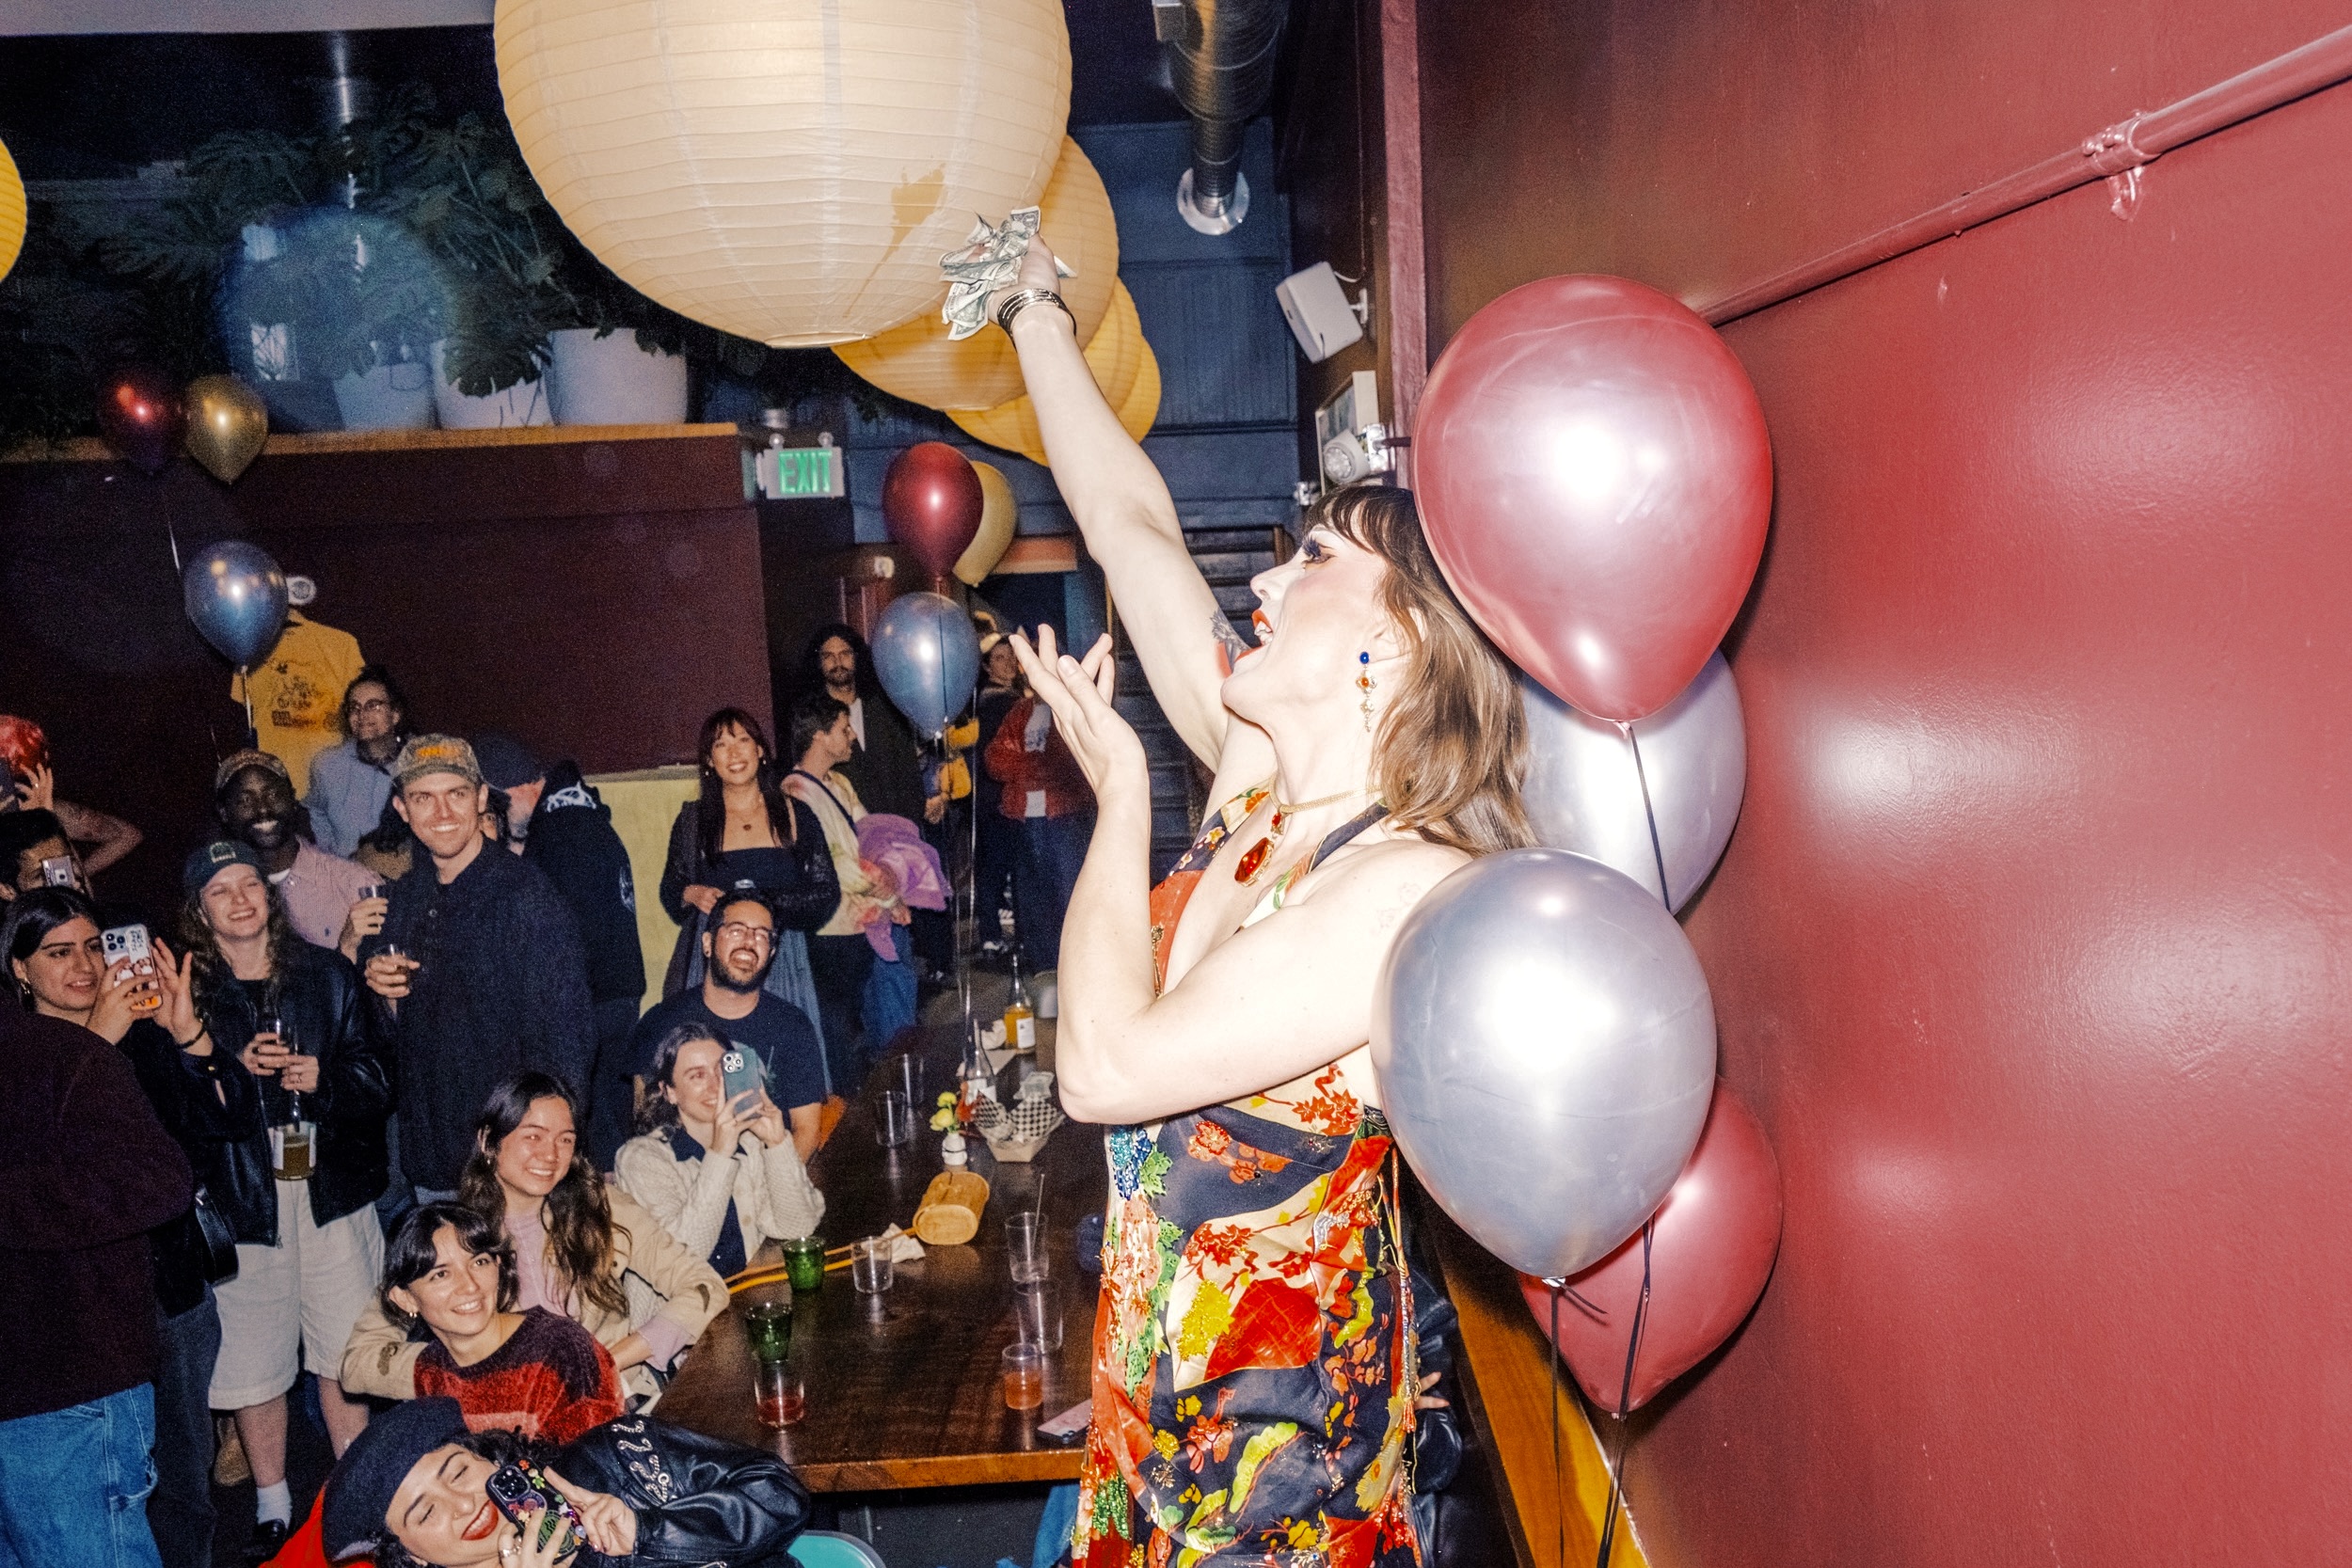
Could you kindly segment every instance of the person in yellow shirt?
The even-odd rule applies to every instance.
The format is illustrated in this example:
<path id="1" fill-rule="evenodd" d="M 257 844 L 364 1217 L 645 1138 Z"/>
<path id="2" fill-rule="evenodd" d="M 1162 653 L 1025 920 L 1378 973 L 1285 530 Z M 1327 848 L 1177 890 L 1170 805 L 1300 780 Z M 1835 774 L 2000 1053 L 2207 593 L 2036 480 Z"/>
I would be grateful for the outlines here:
<path id="1" fill-rule="evenodd" d="M 311 758 L 343 739 L 341 719 L 344 692 L 364 665 L 359 644 L 352 635 L 290 610 L 286 626 L 278 641 L 247 678 L 241 675 L 232 680 L 231 700 L 250 700 L 257 747 L 280 758 L 294 780 L 309 779 Z"/>

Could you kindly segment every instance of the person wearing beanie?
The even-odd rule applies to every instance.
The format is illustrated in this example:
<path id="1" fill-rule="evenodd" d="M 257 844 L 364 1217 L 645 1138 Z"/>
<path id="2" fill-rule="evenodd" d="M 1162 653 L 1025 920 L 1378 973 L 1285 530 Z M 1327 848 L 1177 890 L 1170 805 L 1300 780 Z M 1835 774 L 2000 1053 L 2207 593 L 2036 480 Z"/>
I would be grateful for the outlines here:
<path id="1" fill-rule="evenodd" d="M 525 1069 L 549 1072 L 577 1091 L 590 1080 L 596 1051 L 595 1018 L 579 924 L 556 889 L 535 866 L 490 847 L 480 827 L 489 793 L 474 749 L 460 737 L 425 734 L 406 741 L 393 764 L 393 803 L 421 847 L 408 874 L 390 885 L 383 928 L 360 944 L 363 971 L 384 1036 L 396 1042 L 402 1172 L 422 1201 L 453 1194 L 471 1148 L 472 1127 L 492 1086 Z"/>
<path id="2" fill-rule="evenodd" d="M 160 1022 L 176 1041 L 207 1037 L 258 1089 L 261 1115 L 239 1136 L 209 1144 L 197 1161 L 199 1175 L 237 1238 L 238 1274 L 215 1287 L 222 1338 L 208 1394 L 211 1407 L 231 1412 L 255 1479 L 256 1522 L 247 1560 L 265 1561 L 285 1540 L 293 1518 L 285 1466 L 288 1395 L 306 1364 L 317 1376 L 321 1409 L 332 1446 L 342 1450 L 368 1421 L 367 1406 L 345 1395 L 336 1374 L 353 1327 L 371 1300 L 384 1252 L 374 1204 L 388 1183 L 385 1129 L 392 1096 L 383 1053 L 366 1028 L 358 977 L 345 958 L 295 936 L 260 853 L 245 841 L 223 839 L 196 848 L 183 866 L 185 980 L 174 984 L 166 960 Z"/>
<path id="3" fill-rule="evenodd" d="M 638 928 L 632 868 L 607 805 L 570 759 L 546 766 L 516 738 L 491 732 L 473 738 L 485 784 L 506 797 L 509 847 L 544 874 L 574 915 L 584 946 L 596 1037 L 596 1059 L 586 1085 L 587 1120 L 581 1131 L 583 1148 L 599 1170 L 610 1170 L 619 1147 L 628 1137 L 634 1101 L 628 1075 L 632 1035 L 647 982 Z"/>
<path id="4" fill-rule="evenodd" d="M 500 1431 L 470 1433 L 457 1401 L 422 1397 L 396 1405 L 352 1446 L 327 1479 L 318 1509 L 321 1546 L 329 1561 L 369 1553 L 385 1568 L 555 1568 L 571 1547 L 560 1530 L 542 1545 L 535 1531 L 525 1537 L 489 1498 L 488 1481 L 506 1464 L 532 1467 L 569 1502 L 586 1528 L 586 1545 L 568 1560 L 578 1568 L 625 1568 L 633 1564 L 689 1562 L 715 1568 L 789 1568 L 788 1544 L 808 1523 L 809 1495 L 782 1461 L 771 1455 L 635 1416 L 606 1423 L 560 1447 Z"/>

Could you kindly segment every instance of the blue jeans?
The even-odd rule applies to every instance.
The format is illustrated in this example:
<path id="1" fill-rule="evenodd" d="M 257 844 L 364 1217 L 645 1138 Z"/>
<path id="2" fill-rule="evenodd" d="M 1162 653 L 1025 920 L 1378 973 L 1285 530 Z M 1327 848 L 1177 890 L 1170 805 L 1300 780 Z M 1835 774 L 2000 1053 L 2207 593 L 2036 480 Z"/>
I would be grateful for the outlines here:
<path id="1" fill-rule="evenodd" d="M 214 1428 L 206 1398 L 221 1342 L 221 1325 L 215 1299 L 209 1288 L 199 1306 L 161 1322 L 160 1360 L 155 1398 L 154 1489 L 147 1502 L 147 1514 L 165 1568 L 211 1568 L 215 1521 L 209 1474 L 214 1454 Z"/>
<path id="2" fill-rule="evenodd" d="M 1091 809 L 1061 816 L 1025 818 L 1021 821 L 1022 851 L 1015 872 L 1016 926 L 1030 974 L 1057 967 L 1064 915 L 1089 847 L 1096 817 Z"/>
<path id="3" fill-rule="evenodd" d="M 0 1568 L 160 1568 L 160 1560 L 143 1507 L 155 1479 L 150 1456 L 155 1434 L 152 1386 L 143 1384 L 88 1403 L 0 1423 Z"/>

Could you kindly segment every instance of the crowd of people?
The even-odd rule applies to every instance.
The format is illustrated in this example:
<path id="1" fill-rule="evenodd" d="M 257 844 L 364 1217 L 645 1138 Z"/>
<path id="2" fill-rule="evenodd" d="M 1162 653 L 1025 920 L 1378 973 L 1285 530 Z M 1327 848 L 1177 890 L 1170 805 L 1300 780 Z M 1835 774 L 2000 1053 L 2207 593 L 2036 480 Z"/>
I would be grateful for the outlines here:
<path id="1" fill-rule="evenodd" d="M 127 822 L 58 800 L 39 725 L 0 716 L 0 974 L 21 1006 L 0 1009 L 0 1060 L 21 1089 L 0 1113 L 12 1180 L 0 1184 L 0 1308 L 26 1338 L 0 1384 L 0 1563 L 211 1563 L 215 1461 L 249 1469 L 256 1497 L 248 1561 L 489 1561 L 480 1473 L 518 1457 L 550 1465 L 583 1514 L 639 1540 L 669 1499 L 629 1489 L 603 1434 L 635 1419 L 695 1479 L 749 1489 L 741 1518 L 795 1528 L 805 1500 L 781 1467 L 642 1420 L 668 1376 L 728 1299 L 727 1280 L 767 1243 L 817 1232 L 826 1202 L 808 1172 L 837 1099 L 907 1023 L 946 923 L 950 808 L 986 811 L 975 836 L 988 927 L 1012 881 L 1031 966 L 1049 969 L 1084 840 L 1085 784 L 991 627 L 987 687 L 950 742 L 986 763 L 977 801 L 968 763 L 925 755 L 878 689 L 856 631 L 833 625 L 810 641 L 807 684 L 785 712 L 781 752 L 751 712 L 723 708 L 701 728 L 697 793 L 677 812 L 658 897 L 681 928 L 655 1005 L 647 1008 L 630 862 L 600 796 L 570 761 L 546 765 L 514 736 L 421 732 L 390 672 L 368 665 L 344 692 L 342 742 L 315 753 L 302 781 L 271 751 L 235 751 L 213 774 L 213 832 L 184 854 L 178 910 L 165 922 L 106 896 L 96 876 L 141 839 Z M 289 1424 L 310 1409 L 339 1460 L 318 1505 L 302 1516 L 287 1479 Z"/>

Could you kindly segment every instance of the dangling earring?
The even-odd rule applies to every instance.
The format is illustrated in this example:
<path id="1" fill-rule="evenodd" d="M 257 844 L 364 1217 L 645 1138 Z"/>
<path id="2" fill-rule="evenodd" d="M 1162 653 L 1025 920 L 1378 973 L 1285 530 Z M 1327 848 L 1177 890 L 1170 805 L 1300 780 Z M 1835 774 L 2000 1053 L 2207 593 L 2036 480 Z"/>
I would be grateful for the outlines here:
<path id="1" fill-rule="evenodd" d="M 1355 682 L 1361 695 L 1359 705 L 1366 734 L 1371 733 L 1374 727 L 1374 719 L 1371 695 L 1376 684 L 1369 673 L 1371 656 L 1367 650 L 1359 653 L 1359 673 Z"/>

